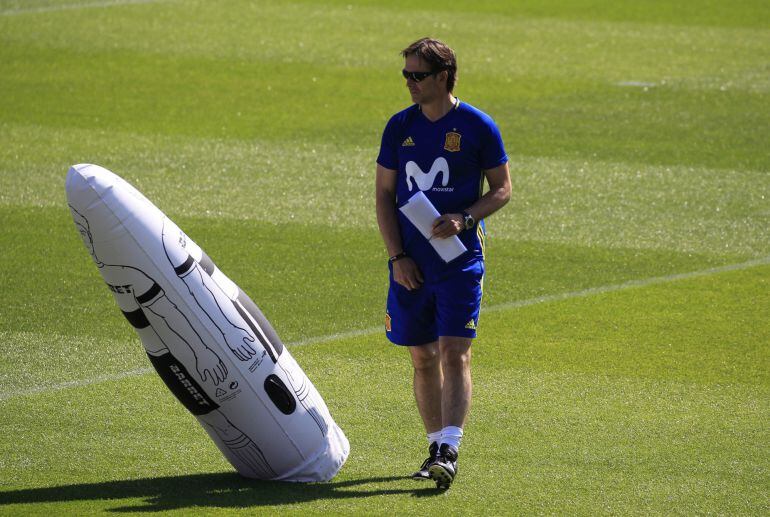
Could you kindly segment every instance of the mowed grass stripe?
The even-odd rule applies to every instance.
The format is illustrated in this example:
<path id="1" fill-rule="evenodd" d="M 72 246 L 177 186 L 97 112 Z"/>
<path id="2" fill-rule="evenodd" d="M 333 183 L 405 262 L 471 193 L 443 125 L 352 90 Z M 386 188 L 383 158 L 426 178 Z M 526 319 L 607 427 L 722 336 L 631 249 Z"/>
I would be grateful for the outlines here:
<path id="1" fill-rule="evenodd" d="M 505 377 L 476 361 L 476 399 L 462 449 L 462 476 L 441 502 L 451 504 L 457 513 L 474 513 L 482 503 L 489 514 L 550 512 L 592 514 L 610 509 L 625 514 L 718 512 L 756 514 L 767 504 L 763 483 L 762 420 L 768 413 L 761 394 L 743 385 L 703 386 L 680 382 L 614 378 L 593 373 L 508 370 Z M 409 386 L 389 379 L 408 375 L 403 355 L 387 360 L 379 358 L 377 366 L 360 365 L 357 378 L 337 352 L 333 360 L 318 362 L 344 372 L 347 393 L 331 392 L 326 384 L 313 378 L 351 440 L 352 454 L 339 476 L 329 483 L 306 485 L 247 481 L 234 474 L 191 416 L 165 393 L 161 381 L 151 377 L 93 387 L 84 398 L 68 393 L 50 394 L 32 408 L 8 407 L 20 413 L 19 428 L 36 428 L 58 406 L 67 405 L 67 412 L 59 412 L 49 438 L 67 446 L 54 448 L 25 432 L 16 435 L 25 441 L 5 458 L 14 463 L 26 457 L 28 466 L 0 490 L 0 504 L 10 513 L 40 510 L 82 513 L 84 509 L 183 510 L 187 515 L 242 510 L 285 511 L 287 505 L 302 505 L 302 512 L 368 513 L 376 503 L 417 513 L 435 509 L 434 487 L 404 478 L 422 458 L 424 446 L 419 422 L 412 418 L 413 402 Z M 68 475 L 60 476 L 43 468 L 48 464 L 68 464 Z M 503 466 L 491 484 L 489 468 Z M 72 440 L 66 429 L 77 429 L 79 440 Z M 365 402 L 349 393 L 367 393 Z M 303 356 L 303 364 L 312 363 L 312 356 Z"/>
<path id="2" fill-rule="evenodd" d="M 756 514 L 767 505 L 765 444 L 770 437 L 765 423 L 768 413 L 767 331 L 746 326 L 767 299 L 767 266 L 762 270 L 752 269 L 523 308 L 514 319 L 502 312 L 488 315 L 487 330 L 474 349 L 475 399 L 463 446 L 461 479 L 440 501 L 460 513 L 475 512 L 482 504 L 490 514 L 507 513 L 513 508 L 522 513 L 727 513 Z M 155 377 L 131 378 L 73 391 L 41 394 L 32 406 L 17 398 L 3 402 L 13 421 L 2 424 L 17 440 L 2 444 L 4 478 L 14 480 L 0 490 L 0 503 L 10 512 L 40 508 L 65 511 L 180 510 L 193 514 L 251 508 L 269 512 L 300 504 L 304 513 L 358 513 L 370 511 L 375 500 L 412 514 L 435 510 L 434 488 L 405 478 L 423 456 L 424 438 L 411 394 L 408 358 L 404 350 L 383 344 L 381 336 L 344 339 L 331 345 L 298 347 L 293 353 L 327 400 L 334 416 L 350 437 L 353 453 L 339 476 L 330 483 L 311 486 L 247 482 L 235 475 L 198 426 Z M 46 468 L 47 464 L 68 465 L 66 476 Z M 56 418 L 45 437 L 33 430 Z"/>
<path id="3" fill-rule="evenodd" d="M 73 34 L 60 30 L 67 18 L 46 23 L 8 23 L 7 30 L 1 30 L 0 60 L 6 65 L 0 82 L 0 116 L 7 121 L 47 124 L 63 129 L 92 128 L 153 134 L 375 144 L 387 117 L 409 101 L 399 74 L 398 50 L 391 42 L 411 40 L 431 25 L 435 16 L 430 10 L 417 13 L 431 23 L 414 20 L 414 11 L 386 14 L 397 18 L 385 29 L 380 22 L 383 10 L 286 3 L 266 6 L 239 4 L 230 9 L 204 2 L 192 8 L 187 3 L 121 10 L 121 15 L 82 16 L 70 12 L 82 29 Z M 520 154 L 552 156 L 559 153 L 589 159 L 768 170 L 770 157 L 763 151 L 762 128 L 767 128 L 769 76 L 763 58 L 770 38 L 766 30 L 743 31 L 483 16 L 475 22 L 464 14 L 436 23 L 462 53 L 459 97 L 491 113 L 502 128 L 510 149 Z M 293 32 L 297 19 L 312 19 L 303 37 L 286 45 L 282 35 Z M 616 85 L 630 80 L 656 84 L 651 88 L 630 89 Z M 338 26 L 358 27 L 362 22 L 365 29 L 354 34 L 335 30 Z M 494 27 L 499 38 L 478 39 Z"/>
<path id="4" fill-rule="evenodd" d="M 145 365 L 134 333 L 124 320 L 72 226 L 67 209 L 0 210 L 8 230 L 4 252 L 5 274 L 0 280 L 0 328 L 21 339 L 9 339 L 0 373 L 6 385 L 0 391 L 60 382 L 138 368 Z M 387 282 L 387 269 L 380 239 L 375 231 L 331 230 L 305 225 L 265 225 L 227 220 L 176 218 L 189 235 L 202 244 L 216 263 L 258 303 L 286 342 L 295 342 L 307 337 L 335 334 L 352 329 L 370 329 L 382 323 Z M 727 257 L 677 253 L 556 245 L 540 242 L 515 242 L 508 246 L 491 240 L 484 306 L 553 294 L 724 265 Z M 23 336 L 45 335 L 49 346 L 41 347 L 39 340 Z M 106 372 L 99 367 L 99 357 L 108 359 Z M 309 265 L 307 257 L 324 257 Z M 133 347 L 114 346 L 133 342 Z"/>
<path id="5" fill-rule="evenodd" d="M 11 20 L 1 38 L 9 44 L 24 43 L 33 48 L 90 53 L 131 51 L 138 54 L 252 63 L 252 67 L 294 63 L 303 66 L 323 63 L 333 68 L 388 69 L 404 45 L 398 41 L 411 41 L 428 28 L 433 36 L 445 39 L 456 48 L 465 74 L 485 77 L 485 82 L 538 77 L 559 80 L 605 79 L 609 82 L 652 79 L 688 89 L 740 89 L 769 92 L 770 82 L 765 75 L 762 54 L 769 36 L 766 27 L 722 27 L 627 21 L 578 20 L 559 16 L 559 9 L 547 16 L 531 16 L 512 6 L 506 16 L 482 13 L 475 9 L 419 9 L 398 9 L 390 5 L 336 5 L 332 2 L 229 2 L 227 8 L 204 1 L 185 1 L 119 10 L 119 16 L 112 11 L 88 13 L 62 12 L 50 17 L 54 23 L 41 25 L 35 17 Z M 56 28 L 76 20 L 80 30 L 63 38 Z M 282 35 L 295 32 L 298 19 L 313 20 L 303 25 L 302 33 L 288 42 Z M 498 37 L 480 39 L 477 34 L 495 30 Z M 350 28 L 344 33 L 334 30 L 342 24 Z M 166 28 L 173 24 L 173 38 Z M 382 19 L 390 20 L 385 28 Z"/>
<path id="6" fill-rule="evenodd" d="M 650 0 L 642 4 L 630 2 L 615 2 L 611 0 L 573 0 L 567 3 L 560 0 L 520 0 L 514 3 L 494 0 L 460 0 L 452 3 L 452 12 L 492 15 L 497 18 L 509 17 L 513 20 L 544 18 L 551 21 L 560 20 L 571 20 L 589 22 L 604 20 L 614 22 L 637 22 L 650 25 L 673 24 L 685 26 L 689 28 L 701 26 L 714 27 L 744 27 L 767 28 L 762 22 L 770 16 L 770 7 L 761 0 L 743 0 L 738 8 L 729 2 L 716 2 L 708 0 L 694 0 L 685 5 L 667 0 Z M 361 0 L 355 4 L 389 9 L 397 13 L 412 12 L 414 5 L 410 0 L 391 0 L 385 5 L 379 0 Z M 446 5 L 442 0 L 426 0 L 420 3 L 420 12 L 443 12 Z M 324 0 L 326 5 L 349 6 L 348 0 Z M 309 0 L 300 0 L 302 4 Z"/>
<path id="7" fill-rule="evenodd" d="M 376 147 L 343 143 L 195 138 L 146 136 L 129 133 L 74 130 L 64 133 L 45 127 L 0 125 L 10 144 L 0 152 L 0 206 L 64 206 L 63 178 L 70 164 L 86 162 L 101 164 L 126 178 L 171 216 L 256 220 L 282 224 L 310 222 L 336 228 L 368 228 L 376 232 L 372 194 Z M 491 239 L 526 240 L 602 247 L 656 249 L 747 258 L 770 254 L 770 211 L 766 210 L 770 192 L 770 176 L 763 170 L 725 169 L 696 166 L 659 166 L 641 163 L 526 156 L 510 152 L 514 195 L 509 205 L 487 221 Z"/>
<path id="8" fill-rule="evenodd" d="M 396 58 L 390 68 L 330 68 L 312 64 L 280 63 L 267 65 L 189 58 L 172 59 L 133 53 L 63 54 L 57 50 L 34 51 L 21 46 L 8 58 L 7 75 L 0 83 L 0 116 L 7 122 L 47 125 L 65 131 L 80 129 L 205 137 L 352 144 L 365 147 L 376 145 L 388 116 L 409 104 L 403 80 L 393 74 L 401 65 Z M 610 80 L 584 79 L 556 81 L 536 76 L 516 79 L 513 83 L 491 82 L 479 76 L 466 78 L 466 86 L 458 87 L 458 97 L 494 115 L 512 152 L 535 155 L 679 165 L 770 170 L 770 157 L 761 150 L 761 128 L 767 127 L 768 94 L 716 88 L 695 93 L 665 85 L 647 90 L 618 86 L 616 77 Z M 105 62 L 104 69 L 91 66 L 93 62 Z M 361 92 L 361 81 L 372 85 Z M 657 80 L 638 76 L 629 79 Z M 608 131 L 607 120 L 615 121 Z M 283 77 L 278 86 L 274 77 Z"/>
<path id="9" fill-rule="evenodd" d="M 156 3 L 173 0 L 102 0 L 104 1 L 84 2 L 46 5 L 36 7 L 20 5 L 20 7 L 0 10 L 0 16 L 12 16 L 28 14 L 53 13 L 58 11 L 75 10 L 98 8 L 103 8 L 127 5 Z"/>
<path id="10" fill-rule="evenodd" d="M 732 271 L 737 271 L 770 264 L 770 256 L 746 262 L 717 267 L 704 270 L 659 277 L 629 281 L 622 284 L 601 286 L 573 292 L 553 294 L 525 300 L 512 301 L 490 306 L 485 306 L 481 309 L 484 314 L 511 310 L 532 305 L 555 302 L 624 290 L 701 277 Z M 36 386 L 17 391 L 0 392 L 0 401 L 12 398 L 71 388 L 76 388 L 146 374 L 152 372 L 152 368 L 140 368 L 133 370 L 98 376 L 93 378 L 69 381 L 47 386 Z M 302 346 L 326 343 L 366 336 L 383 332 L 382 326 L 363 329 L 356 329 L 324 336 L 318 336 L 305 338 L 292 342 L 287 342 L 286 345 L 291 348 Z M 44 341 L 45 337 L 41 334 L 31 338 Z M 6 336 L 4 341 L 14 340 L 12 336 Z M 126 343 L 113 343 L 114 348 Z"/>

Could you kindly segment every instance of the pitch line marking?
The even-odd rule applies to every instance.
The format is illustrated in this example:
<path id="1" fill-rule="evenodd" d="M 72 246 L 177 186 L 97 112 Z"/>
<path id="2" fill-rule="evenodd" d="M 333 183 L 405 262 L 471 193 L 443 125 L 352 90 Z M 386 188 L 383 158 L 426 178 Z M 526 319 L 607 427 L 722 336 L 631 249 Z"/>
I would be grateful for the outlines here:
<path id="1" fill-rule="evenodd" d="M 716 267 L 697 271 L 629 281 L 617 284 L 588 288 L 582 290 L 543 296 L 499 304 L 481 309 L 483 313 L 497 312 L 515 308 L 585 297 L 628 289 L 666 283 L 745 269 L 770 264 L 770 255 L 745 262 Z M 0 401 L 18 397 L 80 387 L 142 375 L 152 372 L 153 368 L 142 368 L 113 374 L 100 375 L 90 379 L 75 380 L 48 386 L 40 386 L 28 389 L 0 393 Z M 285 344 L 289 348 L 299 346 L 323 343 L 336 340 L 371 335 L 383 331 L 382 325 L 365 329 L 360 329 L 327 335 L 308 338 Z"/>
<path id="2" fill-rule="evenodd" d="M 542 296 L 528 299 L 502 303 L 482 308 L 481 313 L 489 313 L 539 304 L 589 296 L 637 287 L 643 287 L 663 283 L 711 275 L 720 273 L 745 269 L 762 265 L 770 264 L 770 255 L 746 262 L 716 267 L 703 270 L 637 280 L 633 280 L 617 284 L 588 288 L 582 290 Z M 383 330 L 382 326 L 365 329 L 354 330 L 325 336 L 307 338 L 287 345 L 288 346 L 297 346 L 320 343 L 342 339 L 374 334 Z"/>
<path id="3" fill-rule="evenodd" d="M 49 386 L 39 386 L 27 389 L 0 393 L 0 401 L 21 396 L 33 395 L 41 393 L 50 392 L 79 387 L 136 376 L 143 375 L 152 371 L 152 368 L 142 368 L 113 374 L 100 375 L 90 379 L 85 379 L 69 381 Z"/>
<path id="4" fill-rule="evenodd" d="M 66 4 L 27 8 L 22 8 L 0 11 L 0 16 L 10 16 L 26 14 L 32 14 L 70 10 L 86 9 L 91 8 L 102 8 L 127 5 L 157 3 L 168 0 L 105 0 L 101 1 L 88 2 L 73 4 Z"/>

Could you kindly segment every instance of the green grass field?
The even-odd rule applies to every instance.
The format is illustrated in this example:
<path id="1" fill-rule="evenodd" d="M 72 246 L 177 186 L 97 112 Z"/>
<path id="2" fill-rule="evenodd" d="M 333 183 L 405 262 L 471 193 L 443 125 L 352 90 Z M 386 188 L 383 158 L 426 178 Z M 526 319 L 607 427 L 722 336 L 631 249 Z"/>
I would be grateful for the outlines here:
<path id="1" fill-rule="evenodd" d="M 116 512 L 350 514 L 688 514 L 767 515 L 770 511 L 770 17 L 770 4 L 763 0 L 528 1 L 479 0 L 454 2 L 274 1 L 0 0 L 0 358 L 0 515 Z M 99 163 L 131 181 L 181 226 L 262 308 L 327 402 L 352 444 L 350 459 L 333 482 L 305 485 L 243 481 L 152 371 L 134 331 L 125 323 L 73 227 L 62 188 L 69 164 Z M 387 275 L 386 256 L 374 218 L 374 164 L 384 123 L 410 101 L 400 75 L 400 49 L 424 34 L 441 38 L 457 50 L 460 70 L 457 96 L 494 116 L 507 144 L 514 188 L 511 204 L 488 220 L 488 272 L 479 338 L 474 345 L 474 400 L 455 485 L 447 493 L 405 478 L 423 460 L 426 442 L 411 394 L 411 372 L 406 351 L 388 344 L 382 331 Z"/>

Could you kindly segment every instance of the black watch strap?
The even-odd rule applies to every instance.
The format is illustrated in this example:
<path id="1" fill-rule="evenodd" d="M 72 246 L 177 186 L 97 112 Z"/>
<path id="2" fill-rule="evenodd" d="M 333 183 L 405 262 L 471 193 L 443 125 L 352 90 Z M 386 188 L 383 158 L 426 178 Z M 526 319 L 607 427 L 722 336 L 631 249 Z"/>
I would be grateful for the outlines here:
<path id="1" fill-rule="evenodd" d="M 465 211 L 463 211 L 464 223 L 465 230 L 473 228 L 476 222 L 475 220 L 469 212 Z"/>

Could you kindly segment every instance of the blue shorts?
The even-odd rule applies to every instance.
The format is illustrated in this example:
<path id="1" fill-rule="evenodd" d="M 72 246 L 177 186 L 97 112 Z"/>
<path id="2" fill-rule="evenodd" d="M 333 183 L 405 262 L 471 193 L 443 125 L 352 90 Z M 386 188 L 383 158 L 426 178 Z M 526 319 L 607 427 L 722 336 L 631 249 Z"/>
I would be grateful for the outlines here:
<path id="1" fill-rule="evenodd" d="M 483 289 L 484 261 L 478 260 L 468 264 L 457 270 L 435 279 L 425 278 L 425 283 L 418 289 L 410 291 L 393 280 L 392 266 L 390 270 L 390 284 L 387 302 L 386 323 L 386 335 L 389 340 L 398 345 L 413 346 L 429 343 L 437 340 L 439 336 L 450 336 L 475 338 Z"/>

